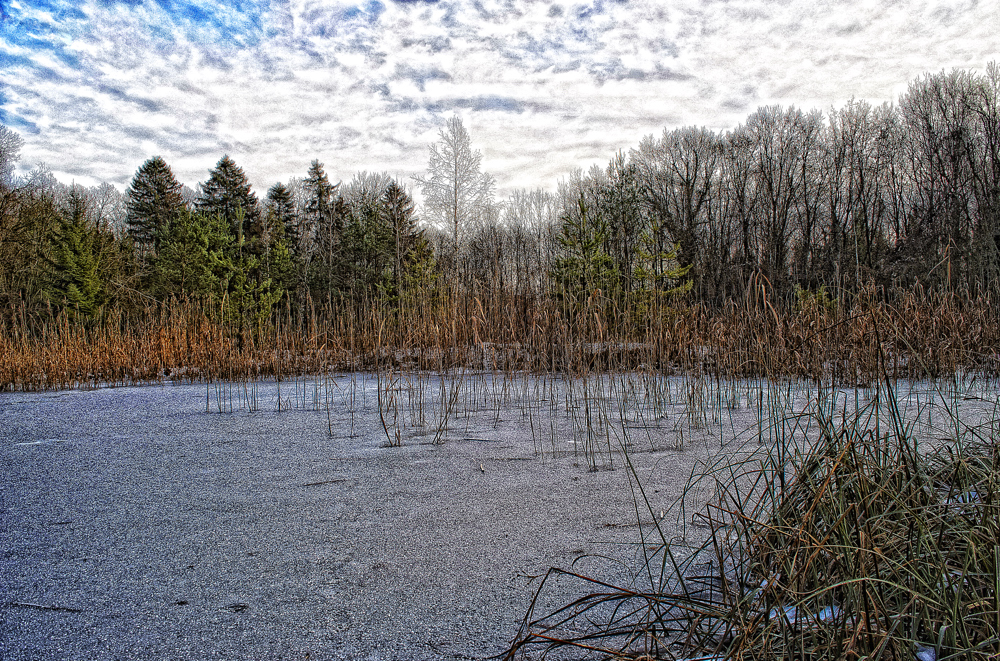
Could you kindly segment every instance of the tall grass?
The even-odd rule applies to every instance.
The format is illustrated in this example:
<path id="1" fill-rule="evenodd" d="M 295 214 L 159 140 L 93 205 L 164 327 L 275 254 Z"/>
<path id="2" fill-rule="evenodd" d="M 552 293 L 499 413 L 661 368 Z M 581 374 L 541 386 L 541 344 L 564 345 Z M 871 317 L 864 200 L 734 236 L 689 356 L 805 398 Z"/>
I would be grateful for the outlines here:
<path id="1" fill-rule="evenodd" d="M 707 527 L 707 540 L 692 547 L 668 538 L 636 481 L 637 517 L 646 508 L 654 521 L 643 546 L 642 569 L 634 585 L 620 586 L 561 570 L 551 570 L 545 581 L 569 578 L 581 582 L 580 598 L 549 613 L 536 613 L 534 602 L 506 658 L 511 659 L 568 647 L 604 658 L 819 659 L 996 659 L 1000 653 L 1000 453 L 996 410 L 985 422 L 970 424 L 960 419 L 952 394 L 940 392 L 934 406 L 901 407 L 893 383 L 876 383 L 868 400 L 838 401 L 835 389 L 818 389 L 807 411 L 773 410 L 759 422 L 776 433 L 766 440 L 761 429 L 740 448 L 730 447 L 691 482 L 708 482 L 716 497 L 693 520 Z M 933 407 L 934 418 L 927 428 L 934 434 L 920 441 L 917 428 Z"/>
<path id="2" fill-rule="evenodd" d="M 16 305 L 0 313 L 0 390 L 32 390 L 149 382 L 166 378 L 198 381 L 276 379 L 331 370 L 444 371 L 459 368 L 562 373 L 576 375 L 622 370 L 704 374 L 726 379 L 765 376 L 789 376 L 861 384 L 873 383 L 884 370 L 893 378 L 948 376 L 966 368 L 995 374 L 1000 366 L 1000 324 L 991 298 L 968 299 L 914 290 L 886 296 L 867 290 L 846 305 L 832 306 L 815 297 L 805 297 L 792 306 L 770 302 L 766 289 L 750 286 L 744 299 L 713 309 L 699 303 L 663 300 L 629 312 L 626 301 L 604 300 L 595 293 L 580 310 L 546 297 L 445 289 L 416 292 L 392 303 L 381 298 L 308 304 L 301 310 L 280 309 L 263 323 L 227 319 L 210 304 L 172 301 L 129 314 L 114 309 L 95 320 L 76 321 L 67 312 L 35 311 Z"/>

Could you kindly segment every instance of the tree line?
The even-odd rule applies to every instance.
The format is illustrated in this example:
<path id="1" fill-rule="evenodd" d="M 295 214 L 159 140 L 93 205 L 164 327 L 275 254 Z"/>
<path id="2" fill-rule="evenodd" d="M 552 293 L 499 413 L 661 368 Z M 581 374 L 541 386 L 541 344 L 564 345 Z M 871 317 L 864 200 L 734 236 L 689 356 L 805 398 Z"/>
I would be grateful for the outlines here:
<path id="1" fill-rule="evenodd" d="M 143 162 L 123 194 L 107 184 L 92 188 L 61 185 L 42 169 L 16 182 L 8 172 L 0 190 L 0 296 L 32 305 L 66 310 L 73 318 L 91 318 L 110 307 L 142 308 L 147 302 L 180 299 L 217 304 L 227 318 L 262 322 L 281 304 L 300 306 L 308 298 L 326 299 L 377 295 L 391 299 L 429 279 L 434 273 L 432 249 L 417 224 L 414 201 L 403 185 L 385 174 L 361 173 L 345 184 L 331 184 L 320 161 L 313 161 L 305 177 L 271 186 L 263 200 L 258 199 L 241 167 L 224 155 L 194 192 L 178 182 L 168 164 L 158 155 Z M 23 144 L 15 133 L 0 127 L 7 148 L 3 156 L 8 164 Z"/>
<path id="2" fill-rule="evenodd" d="M 407 184 L 382 173 L 360 173 L 347 182 L 331 183 L 322 163 L 314 159 L 304 177 L 273 185 L 258 199 L 241 167 L 224 155 L 195 191 L 180 184 L 163 158 L 153 156 L 140 166 L 124 193 L 107 184 L 91 188 L 60 184 L 42 168 L 20 178 L 13 175 L 23 140 L 13 131 L 0 126 L 0 300 L 91 319 L 109 308 L 139 309 L 148 302 L 181 299 L 210 302 L 230 318 L 261 322 L 282 306 L 293 313 L 317 302 L 379 300 L 390 307 L 407 295 L 459 290 L 486 302 L 493 295 L 557 301 L 573 309 L 599 298 L 641 307 L 656 297 L 686 297 L 714 306 L 744 294 L 750 282 L 764 282 L 779 303 L 805 295 L 847 297 L 872 284 L 886 291 L 917 287 L 975 294 L 996 287 L 1000 275 L 1000 70 L 992 63 L 984 74 L 960 71 L 927 75 L 913 81 L 897 103 L 876 106 L 857 100 L 827 113 L 775 106 L 759 108 L 737 127 L 723 133 L 695 127 L 668 129 L 613 157 L 607 166 L 571 173 L 554 192 L 519 190 L 501 202 L 460 119 L 450 119 L 431 148 L 427 174 L 413 181 L 423 194 L 421 219 Z"/>
<path id="3" fill-rule="evenodd" d="M 593 269 L 625 291 L 645 286 L 664 272 L 660 255 L 671 255 L 686 272 L 694 297 L 716 304 L 743 293 L 748 283 L 763 276 L 777 293 L 828 290 L 850 294 L 872 283 L 888 291 L 917 286 L 975 293 L 997 286 L 1000 225 L 1000 70 L 992 64 L 984 76 L 960 71 L 925 76 L 913 82 L 897 104 L 872 105 L 858 100 L 828 114 L 774 106 L 759 108 L 734 130 L 722 133 L 689 126 L 645 138 L 638 147 L 614 157 L 606 168 L 577 174 L 564 186 L 560 226 L 589 228 L 573 243 L 575 252 L 591 261 Z M 600 245 L 588 251 L 586 238 Z"/>

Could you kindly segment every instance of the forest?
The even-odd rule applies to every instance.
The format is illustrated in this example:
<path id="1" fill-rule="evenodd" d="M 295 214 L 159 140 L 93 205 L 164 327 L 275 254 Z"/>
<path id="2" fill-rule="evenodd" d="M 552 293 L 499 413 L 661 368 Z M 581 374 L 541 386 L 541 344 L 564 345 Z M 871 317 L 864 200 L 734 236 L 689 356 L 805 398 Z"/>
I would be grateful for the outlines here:
<path id="1" fill-rule="evenodd" d="M 335 364 L 345 368 L 411 361 L 420 368 L 487 362 L 528 369 L 590 369 L 615 350 L 624 364 L 707 369 L 728 373 L 838 374 L 854 380 L 888 358 L 896 370 L 944 371 L 993 366 L 1000 339 L 992 308 L 1000 274 L 1000 68 L 992 64 L 983 75 L 962 70 L 923 75 L 895 103 L 876 106 L 858 100 L 829 111 L 760 107 L 735 128 L 721 133 L 698 127 L 670 128 L 612 156 L 607 166 L 569 173 L 555 191 L 520 189 L 503 201 L 459 117 L 450 119 L 431 148 L 427 174 L 405 183 L 382 173 L 357 173 L 350 181 L 332 182 L 317 158 L 302 177 L 276 183 L 259 197 L 240 165 L 223 155 L 195 191 L 177 182 L 168 163 L 156 155 L 141 164 L 124 193 L 107 183 L 91 188 L 57 182 L 45 168 L 14 176 L 23 138 L 0 126 L 0 385 L 18 389 L 84 382 L 147 380 L 184 366 L 192 379 L 228 374 L 274 375 Z M 422 191 L 420 214 L 409 187 Z M 860 357 L 873 343 L 871 362 Z"/>

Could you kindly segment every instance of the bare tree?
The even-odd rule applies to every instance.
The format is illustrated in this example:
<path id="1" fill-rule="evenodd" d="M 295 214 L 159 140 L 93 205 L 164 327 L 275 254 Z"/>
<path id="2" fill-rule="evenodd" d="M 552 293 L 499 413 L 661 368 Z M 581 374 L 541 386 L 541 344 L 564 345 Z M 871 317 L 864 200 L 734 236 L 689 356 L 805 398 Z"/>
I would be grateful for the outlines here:
<path id="1" fill-rule="evenodd" d="M 699 253 L 703 247 L 703 228 L 708 224 L 711 201 L 718 183 L 718 163 L 722 150 L 719 137 L 704 128 L 687 127 L 670 131 L 665 130 L 659 142 L 649 135 L 642 141 L 638 149 L 631 152 L 630 157 L 639 169 L 642 198 L 649 215 L 650 231 L 655 255 L 669 254 L 674 244 L 678 245 L 677 258 L 682 266 L 695 266 L 693 277 L 701 279 L 705 266 L 700 263 Z M 656 262 L 653 269 L 658 276 L 668 267 L 664 264 Z"/>
<path id="2" fill-rule="evenodd" d="M 975 156 L 977 149 L 977 118 L 974 111 L 977 82 L 970 72 L 956 71 L 949 74 L 928 75 L 910 85 L 908 92 L 900 99 L 900 110 L 907 133 L 907 173 L 910 189 L 910 219 L 906 234 L 906 251 L 913 257 L 918 269 L 914 275 L 937 282 L 955 280 L 968 253 L 969 243 L 978 214 L 977 203 L 973 190 Z"/>
<path id="3" fill-rule="evenodd" d="M 480 216 L 484 208 L 491 206 L 495 180 L 488 174 L 481 172 L 481 152 L 472 149 L 470 137 L 460 118 L 456 116 L 448 120 L 447 126 L 440 131 L 440 141 L 431 146 L 427 177 L 415 177 L 424 195 L 425 216 L 450 230 L 453 250 L 459 246 L 464 225 L 472 219 Z"/>
<path id="4" fill-rule="evenodd" d="M 815 275 L 830 277 L 839 286 L 843 278 L 848 278 L 856 285 L 862 282 L 862 269 L 869 273 L 876 268 L 893 234 L 898 232 L 901 216 L 897 190 L 894 179 L 898 179 L 900 145 L 898 120 L 891 106 L 872 107 L 868 103 L 853 101 L 842 109 L 832 112 L 824 140 L 827 147 L 825 188 L 827 220 L 824 227 L 825 241 L 822 258 L 808 266 Z"/>
<path id="5" fill-rule="evenodd" d="M 503 221 L 510 234 L 512 243 L 508 257 L 512 271 L 510 279 L 518 293 L 540 293 L 547 284 L 547 276 L 553 264 L 559 211 L 557 196 L 538 188 L 532 191 L 515 190 L 505 203 Z"/>
<path id="6" fill-rule="evenodd" d="M 20 150 L 23 146 L 24 142 L 20 135 L 4 126 L 0 124 L 0 187 L 8 188 L 12 186 L 13 182 L 13 170 L 19 158 Z"/>
<path id="7" fill-rule="evenodd" d="M 977 219 L 973 232 L 971 251 L 974 274 L 984 281 L 995 280 L 1000 274 L 1000 68 L 995 61 L 988 65 L 986 74 L 978 79 L 969 100 L 970 106 L 975 116 L 973 122 L 979 137 L 978 148 L 975 152 L 973 168 L 973 188 L 977 209 Z"/>
<path id="8" fill-rule="evenodd" d="M 104 182 L 97 186 L 90 188 L 87 193 L 93 205 L 100 227 L 105 230 L 109 230 L 117 237 L 122 237 L 127 231 L 127 202 L 124 194 L 120 192 L 111 184 Z"/>
<path id="9" fill-rule="evenodd" d="M 778 106 L 760 108 L 748 118 L 746 123 L 734 131 L 733 144 L 740 142 L 740 133 L 750 146 L 750 182 L 754 205 L 744 210 L 750 214 L 743 221 L 745 241 L 757 258 L 751 264 L 767 277 L 773 285 L 780 286 L 787 281 L 790 249 L 797 228 L 806 223 L 800 221 L 799 214 L 816 212 L 807 203 L 816 200 L 805 195 L 806 179 L 811 169 L 810 159 L 817 159 L 822 155 L 817 146 L 823 121 L 819 112 L 806 113 L 794 108 L 784 109 Z"/>

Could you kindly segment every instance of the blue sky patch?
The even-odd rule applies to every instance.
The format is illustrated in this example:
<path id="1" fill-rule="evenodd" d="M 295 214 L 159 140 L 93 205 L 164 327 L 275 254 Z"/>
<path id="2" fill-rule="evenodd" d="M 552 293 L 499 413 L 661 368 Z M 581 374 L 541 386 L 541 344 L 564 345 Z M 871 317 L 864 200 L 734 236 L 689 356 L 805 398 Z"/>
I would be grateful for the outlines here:
<path id="1" fill-rule="evenodd" d="M 23 55 L 17 55 L 0 51 L 0 69 L 7 71 L 20 67 L 30 68 L 34 68 L 35 64 L 30 58 Z M 2 99 L 0 99 L 0 103 L 2 103 Z"/>
<path id="2" fill-rule="evenodd" d="M 41 133 L 40 129 L 35 123 L 20 116 L 7 112 L 4 107 L 6 101 L 0 96 L 0 124 L 8 127 L 22 134 L 37 135 Z"/>

